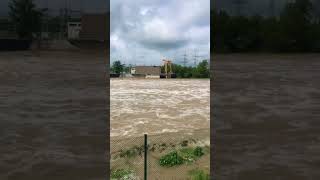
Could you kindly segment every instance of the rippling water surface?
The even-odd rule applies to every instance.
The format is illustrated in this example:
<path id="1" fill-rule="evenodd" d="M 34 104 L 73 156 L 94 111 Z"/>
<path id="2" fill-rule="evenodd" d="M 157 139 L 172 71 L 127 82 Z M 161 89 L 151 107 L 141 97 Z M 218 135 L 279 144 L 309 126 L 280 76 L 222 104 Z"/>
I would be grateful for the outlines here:
<path id="1" fill-rule="evenodd" d="M 140 136 L 144 133 L 155 134 L 169 132 L 190 131 L 209 128 L 210 110 L 209 98 L 210 98 L 210 80 L 203 80 L 187 79 L 188 80 L 177 79 L 112 79 L 110 83 L 111 111 L 111 137 L 123 136 L 127 137 L 132 136 Z"/>
<path id="2" fill-rule="evenodd" d="M 28 51 L 24 52 L 0 52 L 0 158 L 0 180 L 13 179 L 35 180 L 40 179 L 52 180 L 89 179 L 105 179 L 105 168 L 107 164 L 105 160 L 105 150 L 106 118 L 106 82 L 104 77 L 105 73 L 105 55 L 100 52 L 74 52 L 54 51 L 34 53 Z"/>

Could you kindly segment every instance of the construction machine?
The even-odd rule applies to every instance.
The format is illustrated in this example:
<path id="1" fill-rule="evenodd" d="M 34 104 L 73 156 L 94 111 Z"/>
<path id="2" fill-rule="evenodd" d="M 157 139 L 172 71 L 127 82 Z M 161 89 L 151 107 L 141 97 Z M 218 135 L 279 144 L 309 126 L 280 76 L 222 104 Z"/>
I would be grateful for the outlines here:
<path id="1" fill-rule="evenodd" d="M 165 74 L 166 78 L 171 78 L 172 73 L 173 75 L 172 68 L 172 61 L 168 59 L 163 59 L 162 62 L 163 60 L 163 65 L 165 69 Z"/>

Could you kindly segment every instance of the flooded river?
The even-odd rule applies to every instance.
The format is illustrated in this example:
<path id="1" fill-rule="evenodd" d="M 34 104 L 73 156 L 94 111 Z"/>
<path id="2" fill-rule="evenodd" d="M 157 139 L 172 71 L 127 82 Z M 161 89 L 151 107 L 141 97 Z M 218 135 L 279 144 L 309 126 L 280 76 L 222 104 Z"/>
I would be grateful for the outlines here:
<path id="1" fill-rule="evenodd" d="M 240 180 L 257 179 L 261 180 L 280 179 L 316 179 L 320 178 L 319 168 L 320 158 L 319 154 L 320 148 L 320 134 L 319 130 L 320 124 L 320 85 L 319 81 L 320 75 L 320 66 L 319 55 L 315 54 L 270 54 L 264 55 L 242 54 L 233 54 L 229 55 L 215 55 L 213 64 L 214 74 L 214 94 L 212 100 L 213 109 L 212 115 L 215 132 L 212 146 L 218 147 L 213 152 L 215 167 L 215 179 Z"/>
<path id="2" fill-rule="evenodd" d="M 105 156 L 106 122 L 106 96 L 105 65 L 106 57 L 100 52 L 91 52 L 86 53 L 74 52 L 62 52 L 54 51 L 35 54 L 26 50 L 25 52 L 0 52 L 0 59 L 0 179 L 23 179 L 27 180 L 42 179 L 50 180 L 91 179 L 105 179 L 105 169 L 107 165 Z"/>
<path id="3" fill-rule="evenodd" d="M 209 129 L 210 111 L 210 106 L 209 102 L 210 98 L 210 80 L 200 80 L 190 79 L 186 80 L 178 79 L 111 79 L 110 86 L 110 95 L 111 137 L 120 137 L 140 136 L 146 133 L 151 134 L 155 134 L 171 132 L 190 131 L 201 129 Z"/>

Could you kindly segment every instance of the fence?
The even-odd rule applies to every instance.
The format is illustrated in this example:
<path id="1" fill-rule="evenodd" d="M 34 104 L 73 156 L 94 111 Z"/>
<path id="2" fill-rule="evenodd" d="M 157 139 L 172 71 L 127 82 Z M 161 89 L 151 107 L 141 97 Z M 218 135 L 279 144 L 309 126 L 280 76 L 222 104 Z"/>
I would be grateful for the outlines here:
<path id="1" fill-rule="evenodd" d="M 209 180 L 210 150 L 210 141 L 209 130 L 190 133 L 170 133 L 158 135 L 152 135 L 122 139 L 120 138 L 111 138 L 111 175 L 110 180 L 123 180 L 127 179 L 134 180 L 172 180 L 183 180 L 187 179 L 194 180 Z"/>

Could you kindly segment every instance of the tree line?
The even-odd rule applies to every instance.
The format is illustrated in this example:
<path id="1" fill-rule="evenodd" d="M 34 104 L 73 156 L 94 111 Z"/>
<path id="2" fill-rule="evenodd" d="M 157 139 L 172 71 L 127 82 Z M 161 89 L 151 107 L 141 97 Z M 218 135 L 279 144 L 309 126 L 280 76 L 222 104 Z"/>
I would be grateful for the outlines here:
<path id="1" fill-rule="evenodd" d="M 48 9 L 44 8 L 38 8 L 36 5 L 34 0 L 10 0 L 8 4 L 9 8 L 9 16 L 10 18 L 8 22 L 1 23 L 4 24 L 8 27 L 13 24 L 15 32 L 18 35 L 19 39 L 34 40 L 39 38 L 45 24 L 47 26 L 46 30 L 48 31 L 50 35 L 54 36 L 61 32 L 61 28 L 66 29 L 66 25 L 64 21 L 64 17 L 58 16 L 53 17 L 49 17 L 48 13 Z M 71 18 L 69 15 L 68 19 L 73 20 L 80 21 L 80 18 Z"/>
<path id="2" fill-rule="evenodd" d="M 184 66 L 177 64 L 172 64 L 172 72 L 175 73 L 177 78 L 209 78 L 210 76 L 210 70 L 208 60 L 202 60 L 198 65 L 194 67 L 190 66 Z M 112 73 L 120 74 L 123 73 L 130 73 L 131 66 L 132 67 L 134 66 L 130 65 L 126 65 L 121 63 L 121 61 L 117 60 L 119 61 L 114 61 L 110 69 Z M 165 73 L 164 67 L 162 65 L 161 68 L 161 73 Z"/>
<path id="3" fill-rule="evenodd" d="M 15 25 L 15 29 L 19 39 L 26 39 L 30 40 L 35 39 L 39 37 L 41 33 L 42 19 L 47 10 L 48 9 L 41 9 L 37 8 L 33 0 L 10 0 L 9 2 L 9 6 L 10 12 L 9 10 L 10 21 Z"/>
<path id="4" fill-rule="evenodd" d="M 242 52 L 320 52 L 320 17 L 314 10 L 313 3 L 309 0 L 295 0 L 297 1 L 287 3 L 284 7 L 279 16 L 273 17 L 265 17 L 257 15 L 251 16 L 230 16 L 227 12 L 222 10 L 218 11 L 211 11 L 211 16 L 213 24 L 212 31 L 212 39 L 213 51 L 217 53 Z"/>

